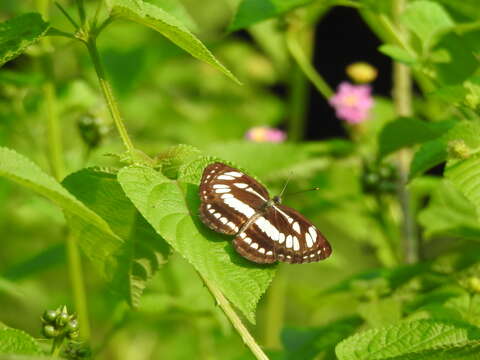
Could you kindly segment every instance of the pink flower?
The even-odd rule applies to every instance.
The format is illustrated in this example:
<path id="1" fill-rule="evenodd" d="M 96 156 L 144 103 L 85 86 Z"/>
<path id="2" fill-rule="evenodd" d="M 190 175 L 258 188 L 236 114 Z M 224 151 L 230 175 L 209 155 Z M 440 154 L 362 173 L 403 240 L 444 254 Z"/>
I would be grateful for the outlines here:
<path id="1" fill-rule="evenodd" d="M 373 105 L 373 99 L 371 95 L 371 87 L 368 85 L 353 85 L 347 82 L 342 82 L 338 87 L 337 92 L 334 96 L 330 98 L 329 103 L 335 108 L 337 117 L 348 122 L 353 124 L 362 122 L 369 117 L 370 110 Z"/>
<path id="2" fill-rule="evenodd" d="M 285 141 L 286 135 L 284 131 L 278 129 L 272 128 L 265 126 L 259 126 L 251 128 L 246 134 L 245 138 L 253 142 L 270 142 L 277 143 Z"/>

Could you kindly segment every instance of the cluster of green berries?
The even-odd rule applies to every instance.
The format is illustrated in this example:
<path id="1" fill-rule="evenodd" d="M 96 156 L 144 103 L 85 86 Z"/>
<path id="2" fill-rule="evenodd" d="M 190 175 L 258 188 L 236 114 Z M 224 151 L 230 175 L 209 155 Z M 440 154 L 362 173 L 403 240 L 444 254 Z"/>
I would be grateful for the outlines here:
<path id="1" fill-rule="evenodd" d="M 398 172 L 396 168 L 393 164 L 388 163 L 384 163 L 376 166 L 364 166 L 363 174 L 361 179 L 362 185 L 364 192 L 369 193 L 395 193 L 397 190 Z"/>
<path id="2" fill-rule="evenodd" d="M 56 338 L 65 337 L 69 339 L 74 339 L 78 338 L 79 334 L 79 326 L 78 321 L 75 314 L 69 314 L 67 310 L 66 306 L 64 306 L 55 310 L 46 310 L 42 317 L 43 326 L 42 330 L 43 334 L 46 338 Z"/>

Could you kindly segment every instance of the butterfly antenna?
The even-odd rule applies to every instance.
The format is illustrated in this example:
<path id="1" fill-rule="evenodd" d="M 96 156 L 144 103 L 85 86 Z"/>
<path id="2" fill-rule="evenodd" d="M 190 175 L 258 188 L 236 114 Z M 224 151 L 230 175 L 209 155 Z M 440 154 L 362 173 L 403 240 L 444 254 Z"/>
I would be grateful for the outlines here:
<path id="1" fill-rule="evenodd" d="M 283 187 L 283 188 L 278 196 L 280 198 L 282 197 L 287 187 L 287 186 L 293 175 L 293 172 L 290 172 L 290 173 Z"/>
<path id="2" fill-rule="evenodd" d="M 289 196 L 296 195 L 302 193 L 311 191 L 315 191 L 320 190 L 320 187 L 313 187 L 315 188 L 305 189 L 307 190 L 302 190 L 297 192 L 291 193 L 286 194 L 285 196 Z"/>

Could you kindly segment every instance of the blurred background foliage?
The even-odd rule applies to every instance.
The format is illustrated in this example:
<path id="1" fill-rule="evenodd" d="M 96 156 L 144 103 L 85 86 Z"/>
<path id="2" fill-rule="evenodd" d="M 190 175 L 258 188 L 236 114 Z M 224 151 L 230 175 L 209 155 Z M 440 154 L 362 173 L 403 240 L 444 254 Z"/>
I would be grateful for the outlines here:
<path id="1" fill-rule="evenodd" d="M 262 180 L 276 194 L 290 176 L 289 192 L 319 186 L 320 190 L 285 200 L 313 221 L 332 243 L 334 254 L 326 261 L 298 266 L 281 264 L 273 283 L 259 304 L 256 323 L 251 332 L 273 359 L 334 359 L 334 345 L 357 331 L 398 323 L 402 319 L 452 319 L 480 326 L 480 262 L 479 225 L 476 205 L 452 179 L 442 178 L 443 167 L 453 139 L 468 141 L 469 130 L 449 139 L 448 135 L 460 121 L 478 122 L 479 87 L 478 72 L 480 6 L 474 1 L 459 2 L 438 0 L 459 31 L 438 33 L 429 49 L 417 34 L 412 34 L 410 55 L 391 45 L 376 49 L 392 35 L 381 31 L 372 14 L 389 14 L 393 1 L 344 1 L 345 5 L 359 4 L 366 8 L 358 12 L 350 7 L 333 7 L 334 1 L 303 1 L 309 6 L 280 6 L 265 21 L 257 22 L 248 17 L 253 1 L 208 0 L 198 1 L 150 0 L 154 4 L 171 13 L 199 37 L 244 85 L 240 86 L 212 67 L 195 59 L 152 30 L 126 21 L 113 22 L 98 40 L 99 50 L 130 134 L 137 148 L 154 157 L 175 144 L 190 144 L 204 152 L 233 162 Z M 94 69 L 83 46 L 74 40 L 57 36 L 47 43 L 38 43 L 0 69 L 0 144 L 25 155 L 50 173 L 43 93 L 45 80 L 50 76 L 55 82 L 67 174 L 89 166 L 119 167 L 116 155 L 124 151 L 98 87 Z M 136 311 L 131 311 L 124 302 L 111 292 L 86 259 L 84 265 L 94 353 L 103 359 L 249 359 L 253 358 L 188 263 L 174 253 L 149 283 Z M 65 221 L 60 210 L 43 198 L 0 178 L 0 322 L 40 337 L 40 313 L 72 302 L 65 257 Z M 344 67 L 353 62 L 367 60 L 378 68 L 378 79 L 372 83 L 375 103 L 369 119 L 355 127 L 336 118 L 333 110 L 302 73 L 285 45 L 285 31 L 298 18 L 309 24 L 312 63 L 333 88 L 347 78 Z M 419 171 L 407 186 L 420 243 L 419 262 L 405 265 L 402 228 L 404 216 L 396 191 L 396 172 L 409 171 L 398 162 L 396 150 L 407 146 L 419 152 Z M 412 67 L 416 84 L 413 104 L 414 124 L 407 129 L 386 130 L 385 125 L 395 123 L 399 114 L 390 95 L 392 74 L 388 55 Z M 287 142 L 280 144 L 254 143 L 244 138 L 249 129 L 258 126 L 278 127 L 287 133 Z M 0 21 L 37 9 L 41 1 L 5 1 L 0 6 Z M 49 21 L 58 29 L 72 29 L 64 16 L 52 4 Z M 54 65 L 49 75 L 42 70 L 44 47 L 51 48 Z M 417 132 L 418 120 L 433 125 L 422 139 L 408 137 Z M 75 14 L 74 2 L 60 1 L 68 12 Z M 86 1 L 87 12 L 94 12 L 96 1 Z"/>

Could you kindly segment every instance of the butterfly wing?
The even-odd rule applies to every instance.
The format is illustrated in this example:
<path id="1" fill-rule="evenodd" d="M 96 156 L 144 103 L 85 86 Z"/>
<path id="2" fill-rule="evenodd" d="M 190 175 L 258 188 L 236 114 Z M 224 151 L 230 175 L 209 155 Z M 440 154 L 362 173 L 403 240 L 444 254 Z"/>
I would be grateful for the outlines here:
<path id="1" fill-rule="evenodd" d="M 239 170 L 222 163 L 217 162 L 207 166 L 204 170 L 199 189 L 201 201 L 200 216 L 202 222 L 210 228 L 218 232 L 231 235 L 237 234 L 243 225 L 263 207 L 269 198 L 267 190 L 253 178 L 245 174 Z"/>
<path id="2" fill-rule="evenodd" d="M 259 263 L 272 263 L 276 261 L 280 261 L 290 263 L 297 263 L 314 262 L 322 260 L 331 255 L 331 246 L 325 238 L 311 222 L 298 212 L 286 206 L 280 205 L 274 205 L 269 207 L 259 216 L 241 233 L 235 238 L 234 243 L 235 249 L 243 256 L 252 261 Z"/>

